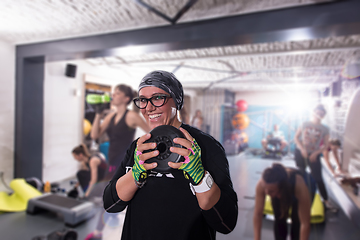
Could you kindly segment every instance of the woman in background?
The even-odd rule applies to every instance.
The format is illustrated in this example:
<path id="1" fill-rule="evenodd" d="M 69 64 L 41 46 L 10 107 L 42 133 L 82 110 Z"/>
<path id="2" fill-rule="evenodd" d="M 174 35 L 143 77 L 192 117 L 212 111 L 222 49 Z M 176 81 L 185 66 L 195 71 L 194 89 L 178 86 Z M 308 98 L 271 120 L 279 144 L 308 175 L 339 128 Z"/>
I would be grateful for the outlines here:
<path id="1" fill-rule="evenodd" d="M 103 121 L 101 123 L 101 112 L 96 113 L 91 132 L 91 139 L 96 140 L 106 132 L 109 138 L 109 148 L 108 152 L 109 162 L 109 170 L 105 177 L 108 182 L 111 179 L 124 158 L 127 149 L 134 139 L 136 128 L 139 127 L 145 132 L 149 132 L 150 128 L 142 117 L 136 111 L 128 109 L 128 106 L 132 101 L 136 94 L 131 87 L 123 84 L 121 84 L 116 86 L 112 95 L 111 106 L 116 110 L 107 114 Z M 109 221 L 109 219 L 117 220 L 117 214 L 111 213 L 107 213 L 104 209 L 102 216 L 103 215 L 104 220 L 100 217 L 95 230 L 86 236 L 85 240 L 89 240 L 102 239 L 102 232 L 104 228 L 104 222 Z"/>
<path id="2" fill-rule="evenodd" d="M 81 163 L 81 169 L 77 172 L 77 176 L 78 184 L 75 186 L 80 186 L 84 193 L 84 197 L 88 197 L 93 189 L 94 185 L 104 179 L 105 174 L 107 169 L 107 165 L 106 160 L 104 155 L 100 153 L 96 153 L 92 155 L 89 153 L 88 149 L 85 144 L 81 144 L 72 150 L 72 154 L 75 160 Z"/>
<path id="3" fill-rule="evenodd" d="M 192 120 L 191 125 L 196 128 L 200 130 L 202 130 L 203 119 L 201 110 L 198 109 L 198 111 L 197 109 L 194 117 Z"/>
<path id="4" fill-rule="evenodd" d="M 139 127 L 146 132 L 150 131 L 149 127 L 139 113 L 128 109 L 128 106 L 135 95 L 133 89 L 129 86 L 122 84 L 116 86 L 112 96 L 111 105 L 115 110 L 106 115 L 106 116 L 100 124 L 101 112 L 96 113 L 91 132 L 91 139 L 96 140 L 106 132 L 109 138 L 109 148 L 108 152 L 109 162 L 109 175 L 105 177 L 110 180 L 123 159 L 125 155 L 126 150 L 132 142 L 134 140 L 136 128 Z"/>
<path id="5" fill-rule="evenodd" d="M 341 168 L 339 156 L 341 154 L 339 154 L 341 146 L 341 143 L 339 139 L 330 139 L 329 142 L 329 147 L 323 151 L 323 155 L 329 169 L 334 176 L 340 175 L 344 174 L 344 173 Z M 331 163 L 330 162 L 330 152 L 332 152 L 335 163 L 336 164 L 335 169 L 333 167 Z"/>
<path id="6" fill-rule="evenodd" d="M 274 163 L 272 166 L 264 170 L 262 177 L 256 185 L 256 191 L 254 215 L 253 216 L 254 240 L 261 240 L 261 228 L 266 194 L 270 196 L 275 219 L 274 224 L 274 230 L 275 240 L 286 240 L 288 232 L 287 225 L 287 219 L 289 215 L 289 210 L 291 207 L 291 240 L 306 240 L 309 238 L 310 228 L 310 222 L 311 204 L 315 191 L 316 186 L 310 175 L 305 172 L 301 172 L 297 169 L 285 168 L 282 164 Z"/>

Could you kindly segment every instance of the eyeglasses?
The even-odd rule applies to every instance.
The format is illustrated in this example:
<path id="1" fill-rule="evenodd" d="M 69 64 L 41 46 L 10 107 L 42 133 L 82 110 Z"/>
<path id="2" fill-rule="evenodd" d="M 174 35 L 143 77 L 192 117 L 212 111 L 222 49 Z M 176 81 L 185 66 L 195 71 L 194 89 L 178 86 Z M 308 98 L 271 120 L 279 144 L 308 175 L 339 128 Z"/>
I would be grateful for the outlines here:
<path id="1" fill-rule="evenodd" d="M 166 102 L 167 98 L 168 99 L 172 97 L 168 95 L 156 95 L 150 98 L 146 98 L 142 97 L 134 98 L 133 101 L 136 106 L 141 109 L 145 109 L 147 107 L 149 100 L 154 107 L 159 107 L 163 106 Z"/>

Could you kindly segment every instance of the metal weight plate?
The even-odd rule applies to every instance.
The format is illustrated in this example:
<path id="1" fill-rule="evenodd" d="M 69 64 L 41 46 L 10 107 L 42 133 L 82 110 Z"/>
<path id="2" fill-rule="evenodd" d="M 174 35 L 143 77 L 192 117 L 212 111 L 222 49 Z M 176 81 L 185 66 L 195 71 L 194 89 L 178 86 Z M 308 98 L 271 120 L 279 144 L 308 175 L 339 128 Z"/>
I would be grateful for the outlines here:
<path id="1" fill-rule="evenodd" d="M 153 158 L 146 160 L 146 163 L 150 163 L 157 162 L 157 167 L 153 170 L 160 172 L 167 172 L 173 169 L 168 166 L 168 162 L 178 162 L 183 161 L 183 157 L 179 154 L 170 152 L 170 147 L 180 147 L 178 148 L 184 147 L 179 144 L 175 144 L 173 141 L 174 138 L 185 138 L 184 134 L 178 129 L 172 126 L 168 125 L 162 125 L 155 128 L 150 132 L 151 138 L 144 142 L 148 143 L 150 142 L 154 142 L 158 145 L 155 149 L 149 150 L 144 151 L 144 153 L 152 151 L 157 150 L 159 151 L 159 155 Z"/>

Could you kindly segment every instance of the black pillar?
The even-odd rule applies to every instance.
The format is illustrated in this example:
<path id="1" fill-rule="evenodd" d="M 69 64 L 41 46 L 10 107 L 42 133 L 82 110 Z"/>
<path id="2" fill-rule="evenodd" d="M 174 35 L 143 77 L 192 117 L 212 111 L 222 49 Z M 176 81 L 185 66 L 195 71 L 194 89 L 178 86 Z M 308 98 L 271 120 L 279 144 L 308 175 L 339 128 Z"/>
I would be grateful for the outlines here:
<path id="1" fill-rule="evenodd" d="M 42 180 L 42 167 L 43 137 L 43 102 L 44 80 L 44 72 L 45 56 L 38 57 L 24 58 L 17 59 L 16 65 L 17 69 L 22 69 L 22 71 L 17 71 L 16 82 L 16 107 L 15 112 L 16 116 L 15 131 L 15 160 L 14 177 L 17 178 L 36 177 Z"/>

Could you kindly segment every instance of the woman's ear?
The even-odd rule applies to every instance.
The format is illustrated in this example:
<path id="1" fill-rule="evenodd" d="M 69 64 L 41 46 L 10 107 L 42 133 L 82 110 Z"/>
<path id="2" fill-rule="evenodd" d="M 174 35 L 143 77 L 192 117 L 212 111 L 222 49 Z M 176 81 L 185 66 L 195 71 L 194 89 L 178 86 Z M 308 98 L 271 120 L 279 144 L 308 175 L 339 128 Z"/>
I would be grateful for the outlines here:
<path id="1" fill-rule="evenodd" d="M 132 99 L 128 96 L 126 96 L 126 102 L 129 102 L 130 105 Z"/>

